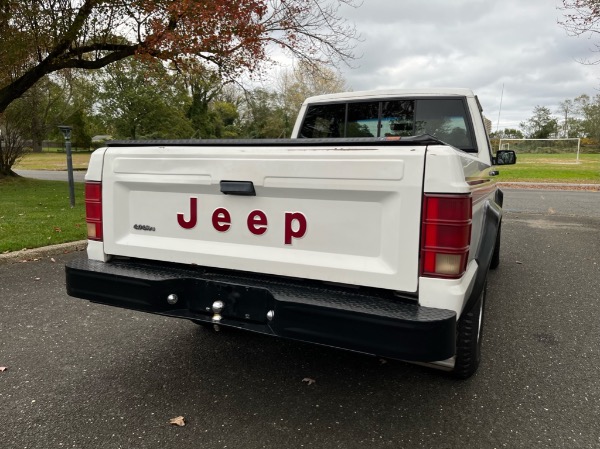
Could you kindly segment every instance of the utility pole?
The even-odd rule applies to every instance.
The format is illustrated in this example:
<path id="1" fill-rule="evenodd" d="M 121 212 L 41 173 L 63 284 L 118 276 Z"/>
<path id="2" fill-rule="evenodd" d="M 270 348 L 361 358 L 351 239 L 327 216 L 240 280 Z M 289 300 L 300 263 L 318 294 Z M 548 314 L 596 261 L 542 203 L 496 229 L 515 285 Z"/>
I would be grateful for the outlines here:
<path id="1" fill-rule="evenodd" d="M 73 168 L 71 150 L 71 133 L 72 127 L 63 125 L 59 125 L 58 127 L 63 134 L 65 141 L 65 146 L 67 161 L 67 166 L 69 187 L 70 203 L 71 208 L 74 208 L 75 204 L 74 181 L 73 172 Z"/>

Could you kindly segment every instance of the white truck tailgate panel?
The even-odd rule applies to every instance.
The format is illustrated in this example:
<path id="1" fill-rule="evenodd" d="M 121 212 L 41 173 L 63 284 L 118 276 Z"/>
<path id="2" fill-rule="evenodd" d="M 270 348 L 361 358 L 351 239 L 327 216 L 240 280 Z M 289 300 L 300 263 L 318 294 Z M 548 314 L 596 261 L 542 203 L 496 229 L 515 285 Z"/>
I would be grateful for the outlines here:
<path id="1" fill-rule="evenodd" d="M 297 277 L 415 292 L 417 287 L 421 203 L 425 147 L 354 147 L 329 150 L 307 147 L 279 148 L 243 147 L 157 147 L 109 148 L 105 153 L 103 173 L 104 250 L 107 254 Z M 220 181 L 252 181 L 257 196 L 224 195 L 220 189 Z M 181 220 L 189 227 L 182 227 Z"/>

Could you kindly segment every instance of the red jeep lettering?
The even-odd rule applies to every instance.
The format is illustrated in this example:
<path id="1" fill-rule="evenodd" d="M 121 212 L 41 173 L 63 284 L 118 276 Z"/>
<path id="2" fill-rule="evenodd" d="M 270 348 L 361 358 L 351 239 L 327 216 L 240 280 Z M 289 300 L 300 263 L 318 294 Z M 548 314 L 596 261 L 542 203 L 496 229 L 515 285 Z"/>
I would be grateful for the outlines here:
<path id="1" fill-rule="evenodd" d="M 284 241 L 286 245 L 292 244 L 292 238 L 301 238 L 305 235 L 307 228 L 307 222 L 305 217 L 302 213 L 298 212 L 285 212 L 285 220 L 284 231 L 285 237 Z M 297 224 L 296 229 L 294 229 L 294 224 Z"/>
<path id="2" fill-rule="evenodd" d="M 221 232 L 225 232 L 230 229 L 231 223 L 231 218 L 230 214 L 228 210 L 224 208 L 217 208 L 213 213 L 212 218 L 212 222 L 213 226 L 217 231 Z"/>
<path id="3" fill-rule="evenodd" d="M 191 229 L 195 227 L 197 223 L 197 198 L 191 196 L 190 201 L 190 220 L 186 221 L 183 213 L 177 213 L 177 219 L 180 226 L 185 229 Z"/>
<path id="4" fill-rule="evenodd" d="M 284 244 L 291 245 L 294 239 L 298 239 L 305 236 L 307 229 L 307 221 L 305 215 L 300 212 L 286 212 L 284 215 Z M 258 210 L 253 210 L 248 215 L 246 221 L 247 227 L 250 233 L 257 236 L 265 234 L 268 229 L 268 218 L 265 212 Z M 211 218 L 213 228 L 219 232 L 226 232 L 232 227 L 232 218 L 230 213 L 225 207 L 218 207 L 213 212 Z M 192 229 L 197 225 L 198 215 L 198 198 L 192 197 L 189 199 L 190 203 L 189 219 L 186 219 L 186 213 L 177 213 L 177 221 L 180 226 L 185 229 Z"/>
<path id="5" fill-rule="evenodd" d="M 262 211 L 258 210 L 253 210 L 248 216 L 247 221 L 247 225 L 250 232 L 255 235 L 260 235 L 264 234 L 267 230 L 268 226 L 268 222 L 266 214 Z"/>

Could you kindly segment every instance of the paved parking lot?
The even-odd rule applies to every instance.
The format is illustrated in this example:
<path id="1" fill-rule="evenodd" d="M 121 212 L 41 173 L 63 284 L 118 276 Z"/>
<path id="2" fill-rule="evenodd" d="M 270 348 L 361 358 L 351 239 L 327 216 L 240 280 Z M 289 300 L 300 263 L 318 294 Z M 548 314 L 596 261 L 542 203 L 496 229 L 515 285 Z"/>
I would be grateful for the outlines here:
<path id="1" fill-rule="evenodd" d="M 63 181 L 68 181 L 68 171 L 35 170 L 15 170 L 16 173 L 21 176 L 30 178 L 46 180 Z M 75 182 L 84 182 L 85 178 L 86 170 L 74 170 L 73 177 Z"/>
<path id="2" fill-rule="evenodd" d="M 65 296 L 63 262 L 83 253 L 66 254 L 20 264 L 0 265 L 0 365 L 9 368 L 0 374 L 0 446 L 8 448 L 307 448 L 477 448 L 558 447 L 595 448 L 600 446 L 600 365 L 600 203 L 599 192 L 506 191 L 501 267 L 490 275 L 484 334 L 484 356 L 479 373 L 468 381 L 455 381 L 436 371 L 399 362 L 389 361 L 310 345 L 237 332 L 210 333 L 189 322 L 96 305 Z M 186 427 L 169 426 L 169 418 L 185 416 Z M 304 378 L 316 380 L 309 386 Z"/>

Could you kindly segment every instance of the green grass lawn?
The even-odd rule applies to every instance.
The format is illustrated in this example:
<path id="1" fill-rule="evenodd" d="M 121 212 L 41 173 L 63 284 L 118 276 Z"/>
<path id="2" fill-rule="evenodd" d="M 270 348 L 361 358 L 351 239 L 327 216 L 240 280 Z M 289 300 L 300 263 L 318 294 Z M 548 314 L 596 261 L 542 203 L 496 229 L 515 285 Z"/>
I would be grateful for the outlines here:
<path id="1" fill-rule="evenodd" d="M 43 181 L 20 178 L 0 179 L 0 253 L 28 248 L 32 248 L 85 239 L 86 235 L 84 196 L 84 183 L 75 184 L 76 207 L 72 209 L 69 203 L 69 194 L 68 183 L 57 181 Z"/>
<path id="2" fill-rule="evenodd" d="M 600 154 L 580 154 L 580 163 L 576 163 L 576 154 L 517 154 L 517 164 L 509 166 L 499 166 L 497 170 L 501 173 L 496 180 L 503 182 L 546 182 L 581 183 L 600 184 Z"/>
<path id="3" fill-rule="evenodd" d="M 28 153 L 13 167 L 18 170 L 67 170 L 66 153 L 60 153 L 56 152 L 45 151 L 41 153 Z M 73 152 L 72 155 L 73 168 L 77 170 L 85 170 L 88 166 L 91 152 Z"/>

